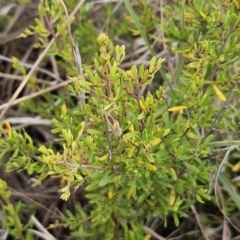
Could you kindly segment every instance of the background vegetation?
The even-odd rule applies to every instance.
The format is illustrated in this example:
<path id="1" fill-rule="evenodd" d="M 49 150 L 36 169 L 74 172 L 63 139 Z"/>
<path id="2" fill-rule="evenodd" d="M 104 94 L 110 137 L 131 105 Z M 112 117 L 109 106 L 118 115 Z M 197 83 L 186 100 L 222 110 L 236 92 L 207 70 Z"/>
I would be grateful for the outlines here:
<path id="1" fill-rule="evenodd" d="M 240 165 L 239 158 L 239 68 L 240 4 L 236 1 L 162 1 L 158 0 L 114 1 L 95 0 L 89 1 L 64 0 L 22 1 L 0 1 L 1 32 L 0 37 L 0 95 L 1 99 L 0 154 L 1 239 L 189 239 L 238 239 L 240 226 L 238 186 Z"/>

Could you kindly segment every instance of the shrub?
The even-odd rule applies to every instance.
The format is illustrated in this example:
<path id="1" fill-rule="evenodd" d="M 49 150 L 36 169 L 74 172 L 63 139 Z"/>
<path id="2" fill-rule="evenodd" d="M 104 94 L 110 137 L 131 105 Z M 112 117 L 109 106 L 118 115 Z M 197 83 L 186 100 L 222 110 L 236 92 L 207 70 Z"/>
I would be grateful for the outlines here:
<path id="1" fill-rule="evenodd" d="M 7 164 L 7 170 L 24 169 L 41 181 L 50 176 L 61 177 L 63 185 L 60 189 L 62 199 L 67 201 L 71 195 L 81 186 L 85 186 L 88 209 L 76 206 L 76 214 L 67 211 L 64 221 L 76 238 L 85 237 L 92 239 L 138 239 L 149 238 L 144 229 L 144 223 L 153 217 L 159 217 L 167 223 L 167 217 L 172 214 L 175 224 L 179 225 L 179 217 L 186 217 L 186 211 L 196 200 L 201 203 L 208 198 L 210 175 L 215 170 L 211 161 L 214 143 L 212 142 L 217 130 L 226 128 L 236 130 L 232 121 L 236 113 L 228 107 L 231 103 L 231 94 L 239 78 L 233 64 L 239 55 L 238 38 L 239 32 L 238 23 L 237 6 L 234 2 L 224 5 L 226 11 L 220 13 L 217 6 L 207 3 L 203 6 L 202 1 L 196 1 L 194 7 L 188 6 L 182 7 L 182 16 L 179 12 L 180 7 L 176 3 L 176 8 L 166 7 L 164 11 L 172 17 L 168 22 L 162 23 L 168 44 L 173 46 L 179 44 L 177 48 L 172 49 L 178 56 L 180 62 L 177 73 L 170 82 L 172 86 L 161 86 L 152 93 L 142 94 L 142 89 L 152 83 L 154 77 L 166 60 L 152 57 L 149 66 L 133 66 L 129 69 L 120 68 L 125 56 L 125 46 L 114 46 L 106 34 L 100 34 L 97 41 L 100 46 L 99 51 L 95 56 L 93 65 L 84 65 L 82 76 L 74 77 L 73 73 L 68 79 L 73 83 L 68 86 L 68 91 L 79 99 L 78 109 L 68 109 L 64 103 L 60 113 L 55 115 L 53 132 L 59 136 L 60 152 L 53 148 L 42 145 L 37 149 L 33 144 L 31 138 L 25 133 L 16 133 L 7 122 L 8 136 L 1 142 L 2 158 L 8 151 L 13 153 Z M 58 54 L 73 65 L 69 42 Z M 60 34 L 66 25 L 58 28 Z M 53 45 L 54 51 L 58 51 L 57 45 Z M 66 33 L 60 36 L 66 40 Z M 57 227 L 59 222 L 50 226 Z M 178 26 L 181 20 L 183 25 Z M 219 141 L 225 136 L 221 135 Z"/>

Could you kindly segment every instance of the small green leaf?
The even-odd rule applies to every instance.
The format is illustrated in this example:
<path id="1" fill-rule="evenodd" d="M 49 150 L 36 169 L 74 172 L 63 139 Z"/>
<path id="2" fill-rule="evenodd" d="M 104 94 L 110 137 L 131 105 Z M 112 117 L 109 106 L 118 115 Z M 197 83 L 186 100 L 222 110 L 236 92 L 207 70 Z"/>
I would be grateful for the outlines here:
<path id="1" fill-rule="evenodd" d="M 198 202 L 203 203 L 205 202 L 202 200 L 200 195 L 198 194 L 196 194 L 196 198 Z"/>
<path id="2" fill-rule="evenodd" d="M 153 163 L 154 162 L 154 158 L 152 154 L 147 154 L 146 156 L 148 160 L 148 161 Z M 156 167 L 150 164 L 151 166 L 152 167 L 148 166 L 149 167 L 145 166 L 152 171 L 156 171 Z"/>
<path id="3" fill-rule="evenodd" d="M 137 131 L 132 131 L 134 132 L 130 132 L 123 135 L 123 139 L 127 140 L 133 138 L 139 134 Z"/>
<path id="4" fill-rule="evenodd" d="M 175 226 L 179 226 L 179 219 L 177 214 L 175 213 L 173 213 L 173 215 Z"/>
<path id="5" fill-rule="evenodd" d="M 171 129 L 166 129 L 163 134 L 164 137 L 168 135 L 170 133 Z"/>
<path id="6" fill-rule="evenodd" d="M 152 73 L 155 67 L 157 57 L 156 59 L 156 56 L 155 56 L 151 59 L 150 63 L 149 70 L 150 75 Z"/>
<path id="7" fill-rule="evenodd" d="M 191 170 L 192 172 L 197 173 L 199 172 L 199 170 L 195 165 L 191 164 L 190 164 L 187 162 L 183 162 L 183 163 L 187 169 Z"/>
<path id="8" fill-rule="evenodd" d="M 102 135 L 103 133 L 97 130 L 93 129 L 88 129 L 87 132 L 88 133 L 92 135 Z"/>
<path id="9" fill-rule="evenodd" d="M 103 186 L 107 185 L 116 175 L 117 174 L 113 174 L 111 175 L 106 177 L 100 181 L 98 185 L 102 187 Z"/>

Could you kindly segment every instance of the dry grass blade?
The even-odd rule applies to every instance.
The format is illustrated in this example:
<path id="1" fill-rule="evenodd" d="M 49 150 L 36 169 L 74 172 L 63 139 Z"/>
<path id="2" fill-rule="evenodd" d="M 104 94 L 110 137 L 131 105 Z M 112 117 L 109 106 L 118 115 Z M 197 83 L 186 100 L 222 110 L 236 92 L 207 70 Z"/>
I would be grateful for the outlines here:
<path id="1" fill-rule="evenodd" d="M 29 117 L 13 117 L 5 119 L 7 121 L 11 124 L 24 124 L 28 123 L 28 125 L 50 125 L 52 124 L 52 120 L 45 119 L 41 119 L 38 115 L 38 117 L 33 117 L 35 118 Z"/>
<path id="2" fill-rule="evenodd" d="M 35 70 L 45 74 L 58 81 L 63 81 L 63 80 L 51 72 L 47 70 L 42 68 L 36 67 Z M 5 56 L 0 55 L 0 60 L 2 60 L 12 63 L 13 61 L 13 60 Z M 33 68 L 34 65 L 22 62 L 20 62 L 21 65 L 29 69 Z M 4 73 L 0 73 L 0 78 L 3 74 Z M 22 77 L 21 78 L 22 80 Z"/>
<path id="3" fill-rule="evenodd" d="M 35 216 L 32 215 L 31 218 L 32 221 L 35 225 L 40 231 L 41 232 L 31 229 L 29 229 L 27 230 L 33 233 L 37 236 L 41 237 L 46 240 L 55 240 L 57 239 L 53 237 L 35 217 Z"/>
<path id="4" fill-rule="evenodd" d="M 146 226 L 144 226 L 144 229 L 150 234 L 154 237 L 159 240 L 165 240 L 167 239 L 163 237 L 158 234 L 150 228 Z"/>
<path id="5" fill-rule="evenodd" d="M 207 232 L 204 228 L 202 222 L 198 213 L 194 205 L 191 205 L 191 208 L 197 221 L 198 225 L 201 230 L 202 233 L 205 240 L 210 240 L 209 236 L 208 236 Z"/>
<path id="6" fill-rule="evenodd" d="M 11 106 L 13 106 L 20 103 L 36 97 L 48 92 L 55 90 L 68 85 L 68 84 L 72 83 L 72 80 L 69 80 L 65 82 L 62 82 L 54 86 L 52 86 L 48 88 L 42 90 L 31 94 L 27 96 L 16 99 L 14 98 L 15 99 L 11 102 Z M 1 105 L 0 106 L 0 110 L 4 109 L 4 113 L 8 108 L 10 103 L 9 102 Z M 3 112 L 2 115 L 4 115 Z"/>

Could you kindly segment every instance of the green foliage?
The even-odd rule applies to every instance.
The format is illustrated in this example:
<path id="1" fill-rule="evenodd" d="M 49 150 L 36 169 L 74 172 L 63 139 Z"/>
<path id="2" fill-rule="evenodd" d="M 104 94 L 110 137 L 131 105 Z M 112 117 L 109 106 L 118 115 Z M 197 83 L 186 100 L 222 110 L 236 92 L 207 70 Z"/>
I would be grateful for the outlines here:
<path id="1" fill-rule="evenodd" d="M 85 66 L 86 77 L 72 78 L 74 84 L 69 86 L 69 90 L 76 95 L 80 92 L 84 92 L 87 97 L 86 102 L 82 101 L 74 117 L 78 118 L 79 124 L 75 124 L 65 105 L 63 105 L 60 119 L 55 119 L 53 132 L 60 134 L 63 150 L 61 154 L 41 145 L 39 149 L 38 164 L 23 162 L 18 160 L 18 167 L 24 168 L 32 173 L 41 171 L 40 179 L 49 176 L 59 176 L 67 182 L 60 190 L 62 199 L 67 200 L 71 193 L 71 185 L 76 189 L 85 182 L 87 192 L 86 196 L 92 209 L 90 213 L 91 221 L 87 228 L 92 228 L 90 232 L 107 239 L 115 239 L 114 229 L 120 226 L 127 231 L 119 235 L 127 238 L 129 223 L 135 236 L 141 237 L 143 233 L 142 222 L 154 215 L 165 219 L 170 212 L 174 216 L 175 224 L 179 223 L 178 216 L 185 216 L 184 211 L 196 198 L 200 201 L 207 197 L 205 188 L 209 180 L 209 168 L 201 158 L 207 155 L 210 150 L 201 142 L 201 138 L 196 132 L 196 123 L 190 120 L 181 113 L 177 114 L 176 119 L 172 117 L 163 97 L 164 91 L 161 86 L 156 92 L 156 98 L 149 93 L 145 98 L 140 93 L 141 88 L 151 83 L 155 73 L 160 69 L 163 59 L 152 58 L 149 68 L 145 68 L 142 64 L 138 69 L 135 65 L 127 71 L 120 68 L 120 64 L 124 59 L 125 53 L 124 46 L 117 46 L 113 49 L 108 38 L 103 33 L 97 38 L 100 45 L 100 54 L 95 56 L 94 67 Z M 16 165 L 16 159 L 12 157 L 8 164 L 9 169 Z M 84 236 L 87 230 L 82 226 L 83 235 L 78 235 Z M 25 151 L 21 146 L 19 152 Z M 188 197 L 188 202 L 183 201 Z"/>
<path id="2" fill-rule="evenodd" d="M 159 19 L 154 13 L 153 15 L 154 10 L 147 2 L 146 0 L 139 0 L 136 7 L 136 13 L 139 19 L 139 22 L 144 32 L 144 34 L 148 36 L 149 38 L 151 35 L 151 33 L 154 29 L 159 21 Z M 135 23 L 134 19 L 132 19 L 129 15 L 128 19 L 131 24 L 130 29 L 133 33 L 134 35 L 138 35 L 140 34 L 139 29 L 136 29 Z"/>
<path id="3" fill-rule="evenodd" d="M 22 239 L 32 239 L 30 235 L 26 238 L 25 237 L 25 235 L 26 229 L 30 226 L 30 222 L 26 224 L 23 224 L 19 214 L 21 209 L 24 207 L 20 201 L 19 201 L 13 205 L 10 201 L 11 194 L 12 194 L 10 190 L 8 190 L 7 184 L 1 178 L 0 180 L 0 195 L 2 200 L 1 205 L 3 205 L 3 207 L 0 211 L 1 211 L 1 221 L 0 223 L 1 229 L 8 229 L 10 235 L 15 239 L 19 239 L 24 240 Z"/>
<path id="4" fill-rule="evenodd" d="M 180 217 L 185 217 L 187 208 L 195 202 L 203 203 L 206 199 L 210 199 L 208 193 L 211 174 L 214 170 L 214 164 L 208 161 L 212 157 L 214 144 L 211 142 L 220 128 L 223 132 L 217 140 L 224 140 L 230 131 L 236 131 L 237 117 L 237 102 L 233 99 L 239 92 L 234 90 L 239 78 L 239 69 L 238 62 L 240 53 L 239 44 L 239 6 L 234 1 L 226 3 L 222 12 L 218 11 L 221 1 L 214 5 L 211 1 L 188 1 L 188 5 L 183 5 L 176 1 L 175 7 L 169 6 L 164 7 L 164 14 L 171 17 L 161 23 L 169 47 L 179 58 L 176 74 L 171 81 L 175 94 L 162 86 L 157 89 L 154 94 L 148 93 L 143 97 L 141 90 L 152 83 L 153 77 L 160 69 L 165 60 L 152 57 L 148 68 L 143 65 L 133 66 L 129 69 L 122 69 L 121 64 L 125 58 L 125 46 L 113 46 L 111 41 L 105 34 L 101 34 L 93 44 L 100 44 L 99 53 L 94 54 L 93 64 L 84 66 L 84 75 L 76 78 L 71 42 L 66 27 L 67 18 L 60 4 L 49 5 L 45 0 L 45 5 L 38 8 L 43 16 L 47 13 L 55 17 L 52 22 L 57 22 L 57 31 L 60 37 L 50 50 L 48 55 L 56 55 L 66 60 L 69 70 L 69 77 L 73 82 L 68 88 L 69 92 L 79 98 L 78 109 L 68 109 L 64 103 L 60 112 L 55 113 L 52 132 L 58 135 L 61 151 L 56 151 L 52 147 L 41 145 L 38 149 L 34 146 L 30 137 L 25 133 L 16 133 L 6 122 L 7 136 L 0 140 L 1 154 L 2 159 L 7 152 L 13 153 L 7 164 L 7 170 L 23 169 L 32 174 L 41 181 L 50 176 L 62 178 L 61 198 L 66 201 L 80 186 L 85 185 L 88 207 L 87 211 L 77 206 L 75 215 L 68 210 L 63 220 L 69 228 L 76 239 L 85 237 L 89 239 L 143 239 L 146 234 L 143 227 L 145 222 L 152 217 L 162 218 L 167 226 L 167 216 L 172 215 L 176 226 L 180 221 Z M 140 19 L 140 27 L 146 22 L 143 33 L 147 35 L 154 18 L 147 18 L 151 9 L 145 1 L 140 1 L 144 13 Z M 28 30 L 26 34 L 37 32 L 41 37 L 37 47 L 45 47 L 47 43 L 46 38 L 49 34 L 40 21 L 36 21 L 37 26 Z M 74 33 L 78 35 L 87 34 L 84 28 L 91 27 L 91 23 L 86 23 Z M 11 215 L 19 212 L 20 204 L 14 208 L 11 204 L 5 208 Z M 16 227 L 22 232 L 20 220 L 16 217 L 16 222 L 8 227 Z M 25 69 L 19 67 L 18 61 L 14 60 L 15 67 L 25 74 Z M 0 182 L 0 192 L 7 186 Z M 49 227 L 58 227 L 57 222 Z M 8 223 L 14 223 L 9 218 Z"/>
<path id="5" fill-rule="evenodd" d="M 183 16 L 180 15 L 178 6 L 174 9 L 167 7 L 165 9 L 165 15 L 175 16 L 164 23 L 166 39 L 174 52 L 185 59 L 180 80 L 179 85 L 180 90 L 183 87 L 189 90 L 192 94 L 183 94 L 179 95 L 182 103 L 188 102 L 189 114 L 199 126 L 206 126 L 207 137 L 213 128 L 222 129 L 226 127 L 232 129 L 235 127 L 231 124 L 231 120 L 235 115 L 233 110 L 230 115 L 228 109 L 219 104 L 213 104 L 213 98 L 226 102 L 226 96 L 231 94 L 233 89 L 239 78 L 237 63 L 240 51 L 238 38 L 240 31 L 238 23 L 239 19 L 236 3 L 232 2 L 225 5 L 223 10 L 219 12 L 219 5 L 203 4 L 200 0 L 185 6 Z M 216 115 L 220 114 L 225 117 L 219 121 L 219 115 L 217 118 L 213 117 L 214 111 Z M 180 21 L 184 22 L 182 30 L 178 26 Z"/>

